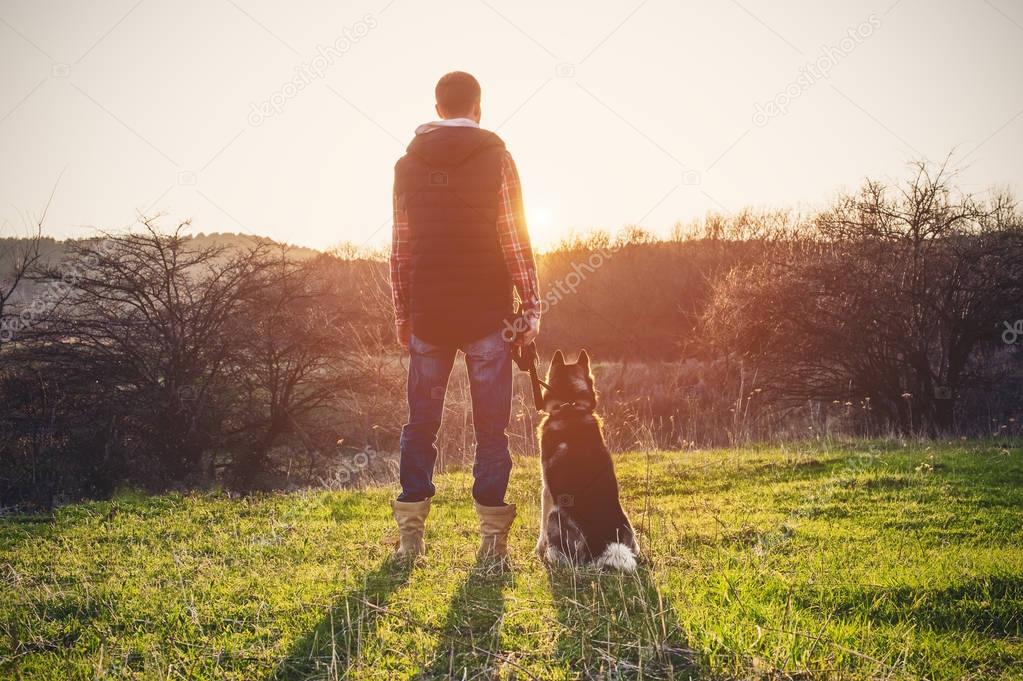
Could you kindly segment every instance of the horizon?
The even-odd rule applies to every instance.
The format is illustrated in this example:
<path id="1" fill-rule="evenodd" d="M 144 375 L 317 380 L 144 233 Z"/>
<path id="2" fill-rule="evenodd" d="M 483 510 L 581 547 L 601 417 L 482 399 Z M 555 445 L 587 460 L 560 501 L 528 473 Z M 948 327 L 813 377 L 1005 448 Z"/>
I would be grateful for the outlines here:
<path id="1" fill-rule="evenodd" d="M 91 9 L 9 1 L 0 3 L 4 88 L 0 89 L 0 147 L 7 161 L 0 173 L 0 234 L 16 237 L 36 221 L 54 191 L 43 233 L 58 239 L 86 236 L 90 229 L 117 230 L 133 224 L 137 213 L 164 214 L 168 223 L 192 220 L 191 233 L 244 233 L 324 251 L 344 242 L 375 249 L 389 243 L 392 169 L 417 124 L 433 119 L 433 86 L 443 73 L 461 68 L 475 74 L 483 86 L 483 126 L 503 136 L 520 169 L 530 230 L 538 250 L 547 250 L 569 236 L 635 224 L 662 238 L 677 224 L 745 209 L 814 211 L 842 191 L 854 191 L 867 178 L 900 181 L 913 161 L 939 163 L 950 154 L 960 188 L 974 194 L 1006 188 L 1019 197 L 1023 173 L 1012 152 L 1023 145 L 1023 93 L 1010 85 L 1023 55 L 1023 14 L 1006 3 L 898 0 L 868 4 L 735 2 L 695 10 L 646 0 L 621 8 L 464 1 L 456 23 L 431 8 L 399 0 L 356 1 L 343 8 L 312 1 L 295 10 L 255 1 L 173 5 L 156 0 L 129 0 Z"/>

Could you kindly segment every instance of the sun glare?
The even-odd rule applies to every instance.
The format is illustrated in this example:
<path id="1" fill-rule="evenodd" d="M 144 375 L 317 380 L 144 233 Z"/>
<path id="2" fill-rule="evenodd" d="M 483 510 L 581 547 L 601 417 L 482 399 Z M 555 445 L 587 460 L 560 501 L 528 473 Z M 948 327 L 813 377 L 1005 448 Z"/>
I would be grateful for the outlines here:
<path id="1" fill-rule="evenodd" d="M 533 245 L 539 250 L 545 250 L 556 244 L 559 237 L 554 213 L 549 207 L 542 205 L 534 205 L 527 208 L 526 213 L 527 225 Z"/>

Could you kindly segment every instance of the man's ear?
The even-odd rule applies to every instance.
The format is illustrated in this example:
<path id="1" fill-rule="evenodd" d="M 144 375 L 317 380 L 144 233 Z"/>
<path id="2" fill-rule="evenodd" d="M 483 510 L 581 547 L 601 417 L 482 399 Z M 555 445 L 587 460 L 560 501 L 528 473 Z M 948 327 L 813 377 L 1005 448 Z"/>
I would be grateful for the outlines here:
<path id="1" fill-rule="evenodd" d="M 439 106 L 439 104 L 435 104 L 435 110 L 437 114 L 439 119 L 444 119 L 445 117 L 441 110 Z"/>
<path id="2" fill-rule="evenodd" d="M 589 371 L 590 363 L 590 359 L 587 352 L 584 348 L 583 350 L 581 350 L 577 360 L 577 363 L 582 366 L 585 370 Z"/>
<path id="3" fill-rule="evenodd" d="M 563 354 L 560 349 L 555 352 L 552 361 L 552 366 L 564 366 L 565 362 Z"/>

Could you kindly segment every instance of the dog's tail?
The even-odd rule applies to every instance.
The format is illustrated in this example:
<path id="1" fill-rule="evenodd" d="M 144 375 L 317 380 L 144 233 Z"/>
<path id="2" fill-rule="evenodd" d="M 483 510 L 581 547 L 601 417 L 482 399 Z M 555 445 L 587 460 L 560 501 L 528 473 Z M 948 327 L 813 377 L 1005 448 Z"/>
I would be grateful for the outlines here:
<path id="1" fill-rule="evenodd" d="M 609 543 L 596 562 L 598 566 L 605 567 L 630 573 L 635 571 L 637 567 L 636 557 L 633 551 L 628 545 L 618 542 Z"/>

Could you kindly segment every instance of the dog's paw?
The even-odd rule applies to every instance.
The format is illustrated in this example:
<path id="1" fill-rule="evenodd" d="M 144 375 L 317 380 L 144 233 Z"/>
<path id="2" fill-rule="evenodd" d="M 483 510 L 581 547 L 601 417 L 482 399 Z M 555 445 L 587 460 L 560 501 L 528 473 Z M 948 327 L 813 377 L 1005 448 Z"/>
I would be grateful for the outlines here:
<path id="1" fill-rule="evenodd" d="M 637 567 L 637 556 L 630 547 L 623 543 L 615 542 L 608 545 L 595 563 L 602 568 L 608 568 L 630 573 L 636 571 Z"/>

